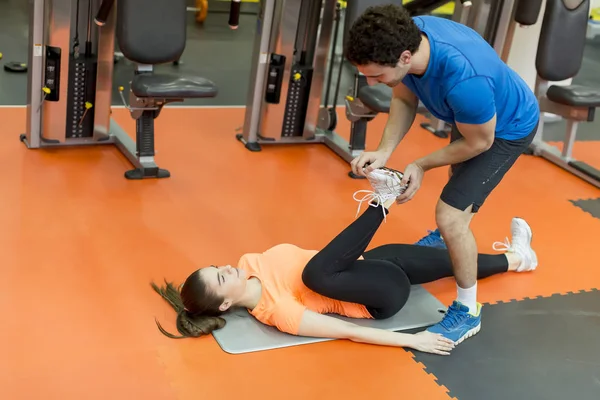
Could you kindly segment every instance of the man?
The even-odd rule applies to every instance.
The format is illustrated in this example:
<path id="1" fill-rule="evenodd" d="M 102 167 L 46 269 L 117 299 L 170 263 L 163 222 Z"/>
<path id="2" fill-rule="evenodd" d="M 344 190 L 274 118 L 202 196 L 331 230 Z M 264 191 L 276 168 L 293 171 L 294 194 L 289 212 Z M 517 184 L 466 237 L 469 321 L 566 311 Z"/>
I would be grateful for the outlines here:
<path id="1" fill-rule="evenodd" d="M 398 204 L 411 200 L 420 187 L 425 171 L 449 165 L 449 179 L 436 206 L 436 223 L 450 254 L 457 286 L 457 297 L 441 322 L 428 330 L 442 334 L 458 343 L 479 332 L 481 320 L 481 304 L 477 302 L 477 246 L 470 227 L 471 219 L 517 159 L 528 147 L 535 135 L 540 114 L 537 100 L 527 84 L 499 58 L 493 49 L 477 32 L 466 26 L 446 19 L 429 16 L 410 17 L 401 6 L 383 5 L 369 8 L 353 23 L 345 47 L 346 56 L 368 80 L 369 84 L 382 83 L 394 88 L 388 120 L 379 145 L 375 151 L 366 152 L 352 161 L 352 172 L 363 175 L 384 166 L 413 123 L 419 99 L 434 116 L 453 125 L 450 144 L 409 164 L 405 169 L 402 184 L 409 186 L 397 198 Z M 523 226 L 514 223 L 513 230 L 524 230 Z"/>

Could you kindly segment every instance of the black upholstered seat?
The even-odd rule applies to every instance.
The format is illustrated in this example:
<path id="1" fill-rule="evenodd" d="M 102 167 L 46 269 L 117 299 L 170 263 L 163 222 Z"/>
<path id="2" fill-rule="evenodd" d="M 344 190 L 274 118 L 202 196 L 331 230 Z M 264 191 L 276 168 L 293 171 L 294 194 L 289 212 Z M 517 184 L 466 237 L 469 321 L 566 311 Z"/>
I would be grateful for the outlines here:
<path id="1" fill-rule="evenodd" d="M 596 107 L 600 106 L 600 90 L 580 85 L 573 85 L 565 86 L 553 85 L 548 88 L 546 95 L 548 99 L 556 103 L 576 107 Z"/>
<path id="2" fill-rule="evenodd" d="M 189 76 L 153 73 L 145 74 L 136 74 L 132 81 L 131 88 L 134 95 L 141 98 L 180 99 L 215 97 L 218 91 L 216 85 L 211 81 L 205 78 L 194 76 Z"/>
<path id="3" fill-rule="evenodd" d="M 382 84 L 379 84 L 374 86 L 364 86 L 359 90 L 358 97 L 362 102 L 366 106 L 372 110 L 379 113 L 389 113 L 392 96 L 392 89 L 386 85 Z"/>

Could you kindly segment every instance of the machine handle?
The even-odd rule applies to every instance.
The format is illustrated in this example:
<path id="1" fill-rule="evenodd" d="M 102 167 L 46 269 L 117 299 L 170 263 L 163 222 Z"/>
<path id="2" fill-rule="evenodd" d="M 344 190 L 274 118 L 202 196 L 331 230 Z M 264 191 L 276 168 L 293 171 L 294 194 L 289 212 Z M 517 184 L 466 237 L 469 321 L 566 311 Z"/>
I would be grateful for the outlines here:
<path id="1" fill-rule="evenodd" d="M 231 0 L 231 5 L 230 10 L 229 19 L 228 23 L 231 29 L 237 29 L 237 28 L 239 24 L 239 20 L 241 5 L 241 0 Z"/>
<path id="2" fill-rule="evenodd" d="M 517 3 L 514 16 L 516 22 L 523 26 L 528 26 L 533 25 L 537 22 L 540 12 L 542 8 L 542 0 L 518 0 Z"/>
<path id="3" fill-rule="evenodd" d="M 101 4 L 98 12 L 94 20 L 97 25 L 100 26 L 104 26 L 107 20 L 111 10 L 114 4 L 114 0 L 103 0 Z"/>
<path id="4" fill-rule="evenodd" d="M 471 7 L 472 5 L 472 1 L 468 0 L 460 0 L 462 6 L 466 8 L 467 7 Z"/>

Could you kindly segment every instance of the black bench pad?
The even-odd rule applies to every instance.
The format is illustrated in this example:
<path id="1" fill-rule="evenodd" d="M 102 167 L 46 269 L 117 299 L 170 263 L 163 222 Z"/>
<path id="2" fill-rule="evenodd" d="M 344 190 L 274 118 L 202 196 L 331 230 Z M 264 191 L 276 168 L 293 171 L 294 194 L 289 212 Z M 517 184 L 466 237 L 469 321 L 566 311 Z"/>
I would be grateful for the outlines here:
<path id="1" fill-rule="evenodd" d="M 548 99 L 556 103 L 576 107 L 596 107 L 600 106 L 600 90 L 580 85 L 573 85 L 565 86 L 553 85 L 548 88 L 546 95 Z"/>
<path id="2" fill-rule="evenodd" d="M 195 98 L 204 98 L 215 97 L 218 92 L 216 85 L 211 81 L 203 77 L 166 74 L 162 74 L 150 73 L 146 74 L 142 73 L 134 76 L 131 87 L 135 96 L 142 98 L 184 99 Z"/>

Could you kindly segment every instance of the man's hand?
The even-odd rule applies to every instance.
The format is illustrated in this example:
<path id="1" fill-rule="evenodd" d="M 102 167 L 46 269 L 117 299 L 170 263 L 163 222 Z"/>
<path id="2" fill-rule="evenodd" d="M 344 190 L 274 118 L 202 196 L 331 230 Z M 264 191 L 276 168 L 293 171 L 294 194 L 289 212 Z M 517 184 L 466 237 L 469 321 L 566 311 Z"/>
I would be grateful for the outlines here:
<path id="1" fill-rule="evenodd" d="M 406 167 L 401 183 L 403 185 L 408 185 L 404 193 L 399 196 L 396 200 L 397 204 L 402 204 L 407 202 L 412 199 L 421 185 L 424 174 L 423 168 L 417 163 L 413 162 Z"/>
<path id="2" fill-rule="evenodd" d="M 357 175 L 364 176 L 368 173 L 374 170 L 382 167 L 386 164 L 388 160 L 391 155 L 389 152 L 379 150 L 372 152 L 364 152 L 359 156 L 352 160 L 351 164 L 352 172 Z M 365 169 L 363 172 L 363 168 Z"/>

